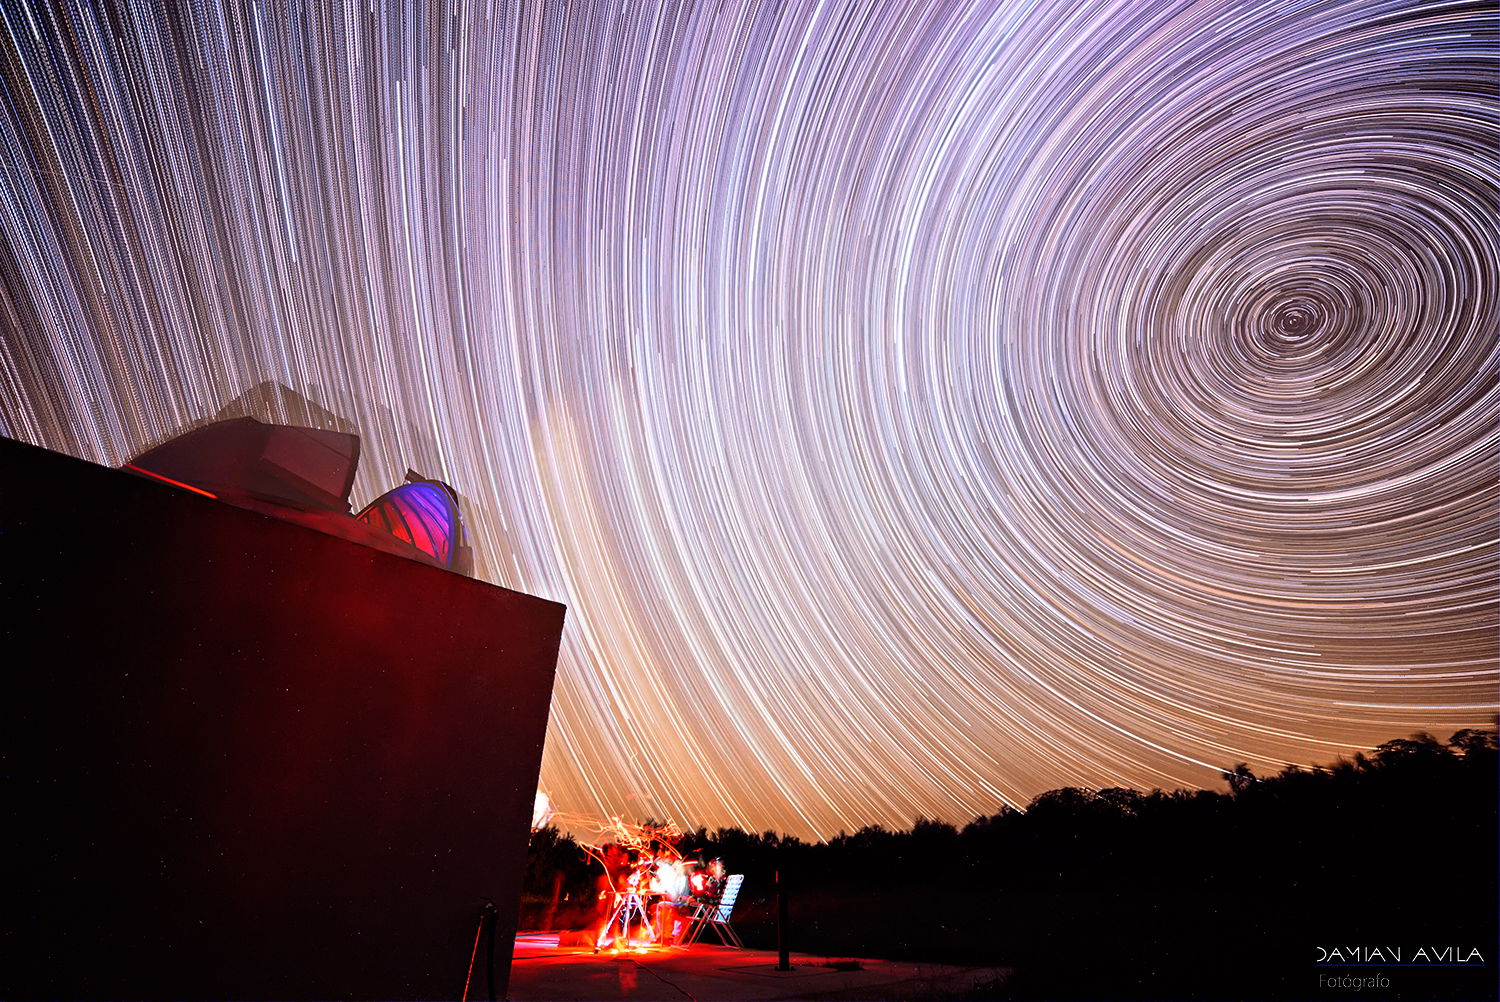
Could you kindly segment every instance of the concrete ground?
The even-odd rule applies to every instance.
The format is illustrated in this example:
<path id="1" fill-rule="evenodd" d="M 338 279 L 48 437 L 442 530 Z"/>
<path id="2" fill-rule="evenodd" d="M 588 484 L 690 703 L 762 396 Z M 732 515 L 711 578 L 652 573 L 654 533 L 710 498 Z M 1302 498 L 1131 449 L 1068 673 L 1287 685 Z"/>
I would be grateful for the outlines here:
<path id="1" fill-rule="evenodd" d="M 588 947 L 558 946 L 558 934 L 536 933 L 517 936 L 508 997 L 513 1002 L 568 1002 L 628 1000 L 689 1000 L 693 1002 L 774 1002 L 780 1000 L 932 1000 L 981 997 L 1010 974 L 1007 968 L 965 967 L 791 954 L 791 971 L 778 971 L 776 953 L 699 943 L 689 947 L 672 947 L 636 952 L 594 954 Z"/>

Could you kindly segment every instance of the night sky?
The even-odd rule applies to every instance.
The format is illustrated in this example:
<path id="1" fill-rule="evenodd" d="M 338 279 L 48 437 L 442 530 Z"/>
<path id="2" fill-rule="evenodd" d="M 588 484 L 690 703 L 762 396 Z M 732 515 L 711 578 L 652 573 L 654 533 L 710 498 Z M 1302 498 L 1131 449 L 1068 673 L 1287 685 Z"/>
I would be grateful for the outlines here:
<path id="1" fill-rule="evenodd" d="M 1221 767 L 1319 763 L 1412 731 L 1494 725 L 1497 681 L 1497 77 L 1494 3 L 1206 2 L 561 3 L 124 5 L 116 12 L 2 9 L 0 78 L 0 433 L 112 466 L 215 412 L 256 383 L 279 382 L 359 426 L 364 449 L 356 506 L 399 482 L 407 467 L 451 482 L 467 499 L 480 577 L 569 605 L 541 785 L 562 810 L 815 834 L 932 816 L 960 823 L 1059 786 L 1215 786 Z"/>

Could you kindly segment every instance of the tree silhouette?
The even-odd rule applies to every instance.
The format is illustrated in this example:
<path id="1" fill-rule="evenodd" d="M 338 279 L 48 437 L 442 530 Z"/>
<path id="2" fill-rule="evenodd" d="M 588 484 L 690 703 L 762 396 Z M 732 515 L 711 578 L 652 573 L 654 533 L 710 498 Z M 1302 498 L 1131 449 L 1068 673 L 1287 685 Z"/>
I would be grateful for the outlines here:
<path id="1" fill-rule="evenodd" d="M 1237 764 L 1229 770 L 1222 773 L 1222 777 L 1227 781 L 1232 795 L 1238 797 L 1245 793 L 1256 782 L 1256 778 L 1247 763 L 1242 762 Z"/>

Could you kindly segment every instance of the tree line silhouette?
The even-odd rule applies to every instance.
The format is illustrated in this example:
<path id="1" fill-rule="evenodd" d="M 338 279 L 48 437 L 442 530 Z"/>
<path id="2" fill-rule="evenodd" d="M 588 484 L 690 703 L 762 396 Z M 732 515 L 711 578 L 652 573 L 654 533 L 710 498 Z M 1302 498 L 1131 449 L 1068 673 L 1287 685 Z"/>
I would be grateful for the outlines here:
<path id="1" fill-rule="evenodd" d="M 1006 807 L 961 827 L 921 818 L 905 831 L 873 825 L 817 843 L 771 832 L 702 828 L 684 834 L 680 849 L 719 857 L 747 879 L 736 925 L 750 944 L 774 942 L 773 885 L 779 872 L 791 896 L 796 950 L 1015 966 L 1006 990 L 1011 997 L 1203 997 L 1203 979 L 1219 978 L 1223 995 L 1315 996 L 1314 946 L 1329 941 L 1478 943 L 1492 966 L 1496 935 L 1497 745 L 1495 730 L 1464 729 L 1444 742 L 1422 732 L 1327 766 L 1291 767 L 1260 777 L 1242 762 L 1222 772 L 1229 791 L 1061 788 L 1036 796 L 1023 812 Z M 594 877 L 575 842 L 549 827 L 534 834 L 525 884 L 534 924 L 539 906 L 585 902 L 594 894 Z M 1450 990 L 1432 974 L 1405 998 L 1471 997 L 1458 980 Z"/>

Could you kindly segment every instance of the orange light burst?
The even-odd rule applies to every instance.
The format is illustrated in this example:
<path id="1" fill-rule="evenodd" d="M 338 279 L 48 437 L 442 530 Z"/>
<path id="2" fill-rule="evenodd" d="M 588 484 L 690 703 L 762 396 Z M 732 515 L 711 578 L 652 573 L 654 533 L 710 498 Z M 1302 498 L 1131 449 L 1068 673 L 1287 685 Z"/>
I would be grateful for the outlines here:
<path id="1" fill-rule="evenodd" d="M 675 866 L 682 857 L 677 845 L 682 836 L 681 830 L 670 820 L 662 824 L 632 824 L 615 815 L 606 819 L 554 810 L 549 820 L 569 833 L 589 857 L 595 860 L 609 877 L 612 891 L 601 891 L 601 899 L 608 893 L 613 895 L 609 914 L 595 934 L 595 952 L 608 946 L 614 952 L 630 951 L 644 953 L 662 946 L 655 924 L 648 913 L 646 898 L 667 893 L 659 880 L 658 867 L 664 863 Z"/>

